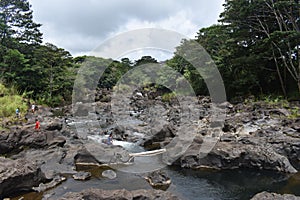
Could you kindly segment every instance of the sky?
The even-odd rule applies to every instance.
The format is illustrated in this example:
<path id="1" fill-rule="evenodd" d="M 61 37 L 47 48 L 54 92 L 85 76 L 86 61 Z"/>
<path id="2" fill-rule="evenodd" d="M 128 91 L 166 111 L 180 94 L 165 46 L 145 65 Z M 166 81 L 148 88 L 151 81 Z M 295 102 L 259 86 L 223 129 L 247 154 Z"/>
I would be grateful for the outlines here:
<path id="1" fill-rule="evenodd" d="M 40 29 L 43 34 L 43 39 L 44 43 L 51 43 L 70 52 L 74 57 L 82 55 L 90 55 L 92 51 L 100 46 L 107 40 L 112 40 L 119 35 L 125 32 L 147 28 L 154 28 L 170 30 L 183 35 L 189 38 L 194 38 L 196 34 L 201 28 L 216 24 L 220 14 L 223 10 L 222 4 L 226 0 L 189 0 L 185 1 L 181 0 L 164 0 L 160 1 L 148 0 L 29 0 L 32 7 L 35 22 L 43 25 Z M 145 49 L 139 48 L 121 56 L 134 59 L 143 55 L 150 54 L 154 57 L 158 57 L 158 61 L 170 56 L 170 51 Z M 131 45 L 126 43 L 122 45 Z"/>

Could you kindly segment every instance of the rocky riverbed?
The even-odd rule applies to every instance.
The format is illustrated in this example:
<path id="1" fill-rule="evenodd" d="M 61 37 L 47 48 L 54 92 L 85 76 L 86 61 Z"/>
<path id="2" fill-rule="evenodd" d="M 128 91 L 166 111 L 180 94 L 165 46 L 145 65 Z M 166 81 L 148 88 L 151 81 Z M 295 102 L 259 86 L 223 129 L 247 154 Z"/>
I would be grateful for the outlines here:
<path id="1" fill-rule="evenodd" d="M 25 191 L 43 191 L 55 187 L 67 178 L 77 178 L 88 179 L 83 172 L 80 173 L 78 166 L 90 165 L 108 167 L 113 171 L 119 170 L 132 173 L 142 173 L 145 178 L 150 172 L 159 170 L 167 165 L 178 166 L 182 168 L 199 169 L 208 168 L 220 170 L 243 168 L 262 170 L 268 170 L 288 174 L 297 173 L 300 169 L 300 120 L 295 113 L 299 108 L 299 102 L 287 103 L 279 103 L 253 102 L 232 104 L 228 102 L 214 103 L 207 97 L 180 97 L 164 101 L 160 94 L 143 91 L 136 91 L 133 95 L 121 99 L 112 97 L 112 103 L 100 101 L 91 103 L 83 102 L 76 103 L 73 108 L 69 106 L 54 109 L 42 107 L 34 114 L 30 113 L 26 114 L 26 120 L 15 123 L 4 120 L 3 125 L 5 129 L 0 132 L 0 152 L 1 156 L 0 169 L 0 198 L 14 196 Z M 155 195 L 162 199 L 178 199 L 168 192 L 158 191 L 145 192 L 140 190 L 132 192 L 117 190 L 111 193 L 95 190 L 91 190 L 62 197 L 62 199 L 81 198 L 86 195 L 91 196 L 100 195 L 102 199 L 125 195 L 127 199 L 138 197 L 152 199 Z M 132 146 L 139 147 L 137 152 L 161 149 L 168 150 L 146 161 L 141 158 L 132 158 Z M 103 143 L 109 133 L 113 134 L 115 143 L 111 146 Z M 33 125 L 37 117 L 41 122 L 41 131 L 35 131 Z M 110 171 L 107 176 L 115 177 Z M 143 197 L 141 193 L 149 195 Z M 133 163 L 139 163 L 141 167 Z"/>

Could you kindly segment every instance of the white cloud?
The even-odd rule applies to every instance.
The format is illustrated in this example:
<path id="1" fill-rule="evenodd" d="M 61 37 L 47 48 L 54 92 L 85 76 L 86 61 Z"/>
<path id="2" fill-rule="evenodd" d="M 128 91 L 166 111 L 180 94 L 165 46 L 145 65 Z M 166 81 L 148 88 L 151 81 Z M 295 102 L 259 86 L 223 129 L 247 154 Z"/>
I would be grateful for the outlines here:
<path id="1" fill-rule="evenodd" d="M 193 0 L 185 1 L 165 0 L 160 2 L 149 0 L 127 0 L 125 1 L 115 0 L 44 0 L 28 0 L 32 5 L 35 21 L 44 25 L 40 29 L 44 35 L 44 42 L 52 43 L 71 52 L 73 56 L 85 54 L 95 48 L 108 38 L 115 36 L 120 33 L 141 28 L 158 28 L 172 30 L 192 38 L 194 37 L 199 29 L 217 23 L 218 16 L 222 10 L 222 5 L 225 0 L 217 0 L 205 1 Z"/>

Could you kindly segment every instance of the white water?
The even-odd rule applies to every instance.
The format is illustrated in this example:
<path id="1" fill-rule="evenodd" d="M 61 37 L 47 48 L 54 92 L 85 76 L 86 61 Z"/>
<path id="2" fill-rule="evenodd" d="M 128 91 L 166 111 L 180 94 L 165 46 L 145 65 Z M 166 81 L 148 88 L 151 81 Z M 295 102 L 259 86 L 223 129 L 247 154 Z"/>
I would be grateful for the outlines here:
<path id="1" fill-rule="evenodd" d="M 121 146 L 128 151 L 132 153 L 136 153 L 145 151 L 144 148 L 143 148 L 135 143 L 123 141 L 113 140 L 113 145 Z M 103 143 L 102 141 L 107 139 L 109 135 L 90 135 L 86 137 L 90 140 L 91 140 L 95 141 L 99 143 Z"/>

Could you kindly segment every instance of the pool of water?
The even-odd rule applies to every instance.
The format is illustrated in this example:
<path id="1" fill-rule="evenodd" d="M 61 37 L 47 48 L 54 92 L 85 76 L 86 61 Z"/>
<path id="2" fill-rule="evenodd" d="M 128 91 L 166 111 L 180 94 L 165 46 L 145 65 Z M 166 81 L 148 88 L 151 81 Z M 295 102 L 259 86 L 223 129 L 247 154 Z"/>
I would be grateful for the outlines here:
<path id="1" fill-rule="evenodd" d="M 184 169 L 173 167 L 168 167 L 167 171 L 173 182 L 172 186 L 169 190 L 173 191 L 185 199 L 190 200 L 234 200 L 232 199 L 241 200 L 248 200 L 256 194 L 262 191 L 266 191 L 280 193 L 289 193 L 297 195 L 300 195 L 300 173 L 289 176 L 283 174 L 266 171 L 258 171 L 243 169 L 245 170 L 224 170 L 220 171 L 204 170 L 196 170 Z"/>
<path id="2" fill-rule="evenodd" d="M 262 191 L 266 191 L 280 193 L 289 193 L 297 195 L 300 195 L 300 173 L 289 176 L 282 174 L 267 171 L 239 170 L 224 170 L 220 171 L 208 170 L 197 170 L 183 169 L 176 167 L 167 167 L 163 169 L 170 176 L 172 183 L 168 190 L 173 193 L 186 200 L 248 200 L 256 194 Z M 47 196 L 51 199 L 56 199 L 62 196 L 68 192 L 79 192 L 84 189 L 93 188 L 98 188 L 110 190 L 115 189 L 122 189 L 124 188 L 128 190 L 145 189 L 152 189 L 143 177 L 143 174 L 128 173 L 116 170 L 117 178 L 113 180 L 111 180 L 101 176 L 102 172 L 109 168 L 103 168 L 92 166 L 87 166 L 83 167 L 80 167 L 76 170 L 82 170 L 92 172 L 92 179 L 85 181 L 77 181 L 70 177 L 64 182 L 58 186 L 43 193 L 29 193 L 23 196 L 25 200 L 41 200 L 43 196 Z M 12 199 L 15 200 L 19 199 L 21 196 Z"/>

